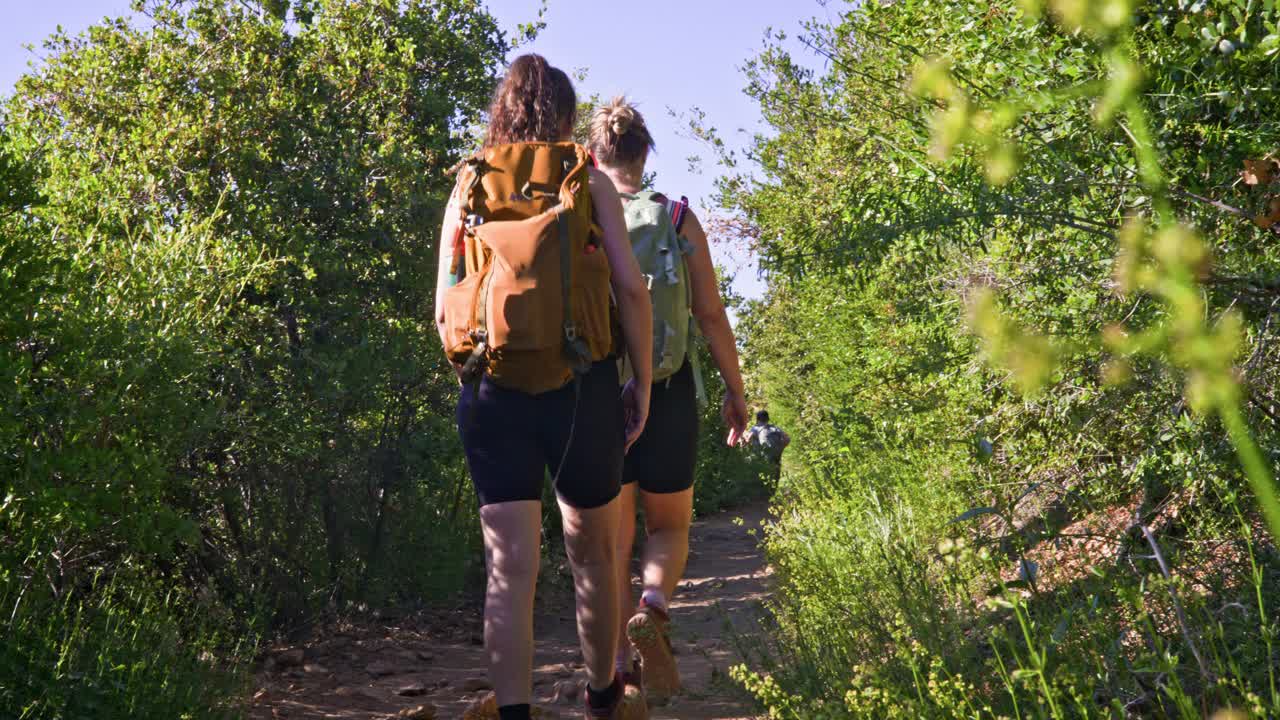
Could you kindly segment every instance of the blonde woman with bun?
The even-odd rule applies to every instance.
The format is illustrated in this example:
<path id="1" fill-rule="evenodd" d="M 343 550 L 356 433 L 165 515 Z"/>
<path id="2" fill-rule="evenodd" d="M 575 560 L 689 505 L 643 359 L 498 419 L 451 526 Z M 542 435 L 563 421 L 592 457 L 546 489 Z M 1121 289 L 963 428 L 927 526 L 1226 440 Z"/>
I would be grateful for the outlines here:
<path id="1" fill-rule="evenodd" d="M 699 417 L 694 369 L 683 355 L 669 364 L 679 370 L 652 385 L 648 424 L 625 458 L 617 546 L 618 581 L 621 618 L 617 668 L 627 684 L 642 685 L 651 702 L 660 703 L 680 690 L 680 681 L 668 636 L 669 602 L 685 570 L 688 555 Z M 671 202 L 665 195 L 645 193 L 642 180 L 649 154 L 656 145 L 640 111 L 620 96 L 597 110 L 592 120 L 588 147 L 627 205 L 638 202 L 656 202 L 669 209 L 682 251 L 688 289 L 688 309 L 707 343 L 726 386 L 720 412 L 729 431 L 727 443 L 737 445 L 749 421 L 734 335 L 721 298 L 706 235 L 698 219 L 683 202 Z M 641 561 L 642 595 L 636 607 L 631 591 L 631 557 L 636 528 L 637 503 L 644 508 L 647 537 Z M 642 243 L 628 211 L 629 228 L 635 253 L 640 254 Z"/>

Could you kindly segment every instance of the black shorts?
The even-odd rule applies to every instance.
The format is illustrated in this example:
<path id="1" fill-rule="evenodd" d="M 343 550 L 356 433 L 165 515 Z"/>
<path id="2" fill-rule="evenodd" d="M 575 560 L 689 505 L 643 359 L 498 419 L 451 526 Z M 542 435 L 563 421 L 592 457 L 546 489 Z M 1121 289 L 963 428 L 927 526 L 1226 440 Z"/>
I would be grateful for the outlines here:
<path id="1" fill-rule="evenodd" d="M 574 385 L 535 395 L 500 387 L 485 377 L 478 387 L 478 405 L 471 386 L 461 389 L 457 413 L 458 429 L 480 505 L 523 500 L 541 500 L 547 470 L 555 477 L 563 456 L 565 461 L 554 486 L 559 497 L 573 507 L 587 509 L 603 506 L 615 498 L 619 492 L 625 443 L 623 413 L 616 360 L 610 358 L 597 363 L 582 379 L 575 420 L 575 392 Z"/>
<path id="2" fill-rule="evenodd" d="M 644 432 L 626 455 L 622 484 L 638 483 L 641 490 L 652 493 L 674 493 L 690 489 L 694 484 L 694 479 L 699 428 L 699 413 L 696 396 L 696 390 L 691 363 L 686 359 L 682 367 L 671 377 L 654 383 L 651 393 L 650 410 Z"/>

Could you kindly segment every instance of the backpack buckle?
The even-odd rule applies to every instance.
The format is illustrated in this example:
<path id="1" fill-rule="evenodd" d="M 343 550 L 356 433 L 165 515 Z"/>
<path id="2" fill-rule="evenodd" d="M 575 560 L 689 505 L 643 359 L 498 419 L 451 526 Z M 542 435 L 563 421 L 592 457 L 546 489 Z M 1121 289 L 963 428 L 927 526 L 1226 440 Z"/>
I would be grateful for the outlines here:
<path id="1" fill-rule="evenodd" d="M 471 335 L 474 345 L 472 353 L 467 359 L 459 373 L 464 383 L 470 383 L 478 379 L 486 368 L 488 363 L 487 356 L 488 347 L 487 342 L 487 332 L 483 330 L 475 330 Z"/>
<path id="2" fill-rule="evenodd" d="M 591 369 L 593 362 L 591 350 L 586 340 L 578 335 L 576 325 L 569 323 L 564 326 L 565 339 L 564 350 L 566 362 L 575 375 L 583 375 Z"/>

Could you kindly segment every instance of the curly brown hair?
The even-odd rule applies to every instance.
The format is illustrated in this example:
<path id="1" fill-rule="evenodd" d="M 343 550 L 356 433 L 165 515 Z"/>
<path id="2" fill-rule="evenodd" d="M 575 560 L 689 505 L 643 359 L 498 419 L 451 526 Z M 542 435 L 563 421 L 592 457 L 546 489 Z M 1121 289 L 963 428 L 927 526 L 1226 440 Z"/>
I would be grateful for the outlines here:
<path id="1" fill-rule="evenodd" d="M 655 149 L 656 145 L 641 113 L 622 96 L 617 96 L 609 103 L 597 109 L 592 119 L 588 146 L 601 164 L 612 167 L 629 166 L 644 160 L 650 151 Z"/>
<path id="2" fill-rule="evenodd" d="M 536 54 L 527 54 L 519 57 L 513 62 L 495 92 L 489 114 L 490 120 L 484 143 L 485 147 L 522 142 L 554 142 L 560 140 L 566 127 L 571 128 L 575 122 L 577 109 L 577 97 L 570 78 L 561 70 L 550 65 L 544 57 Z"/>

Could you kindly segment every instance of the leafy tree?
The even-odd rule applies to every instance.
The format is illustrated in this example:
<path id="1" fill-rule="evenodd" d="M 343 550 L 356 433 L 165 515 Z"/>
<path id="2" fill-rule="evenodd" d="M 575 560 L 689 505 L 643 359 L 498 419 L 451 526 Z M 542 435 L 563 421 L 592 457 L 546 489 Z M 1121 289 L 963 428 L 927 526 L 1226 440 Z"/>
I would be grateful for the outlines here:
<path id="1" fill-rule="evenodd" d="M 359 601 L 419 601 L 452 590 L 466 571 L 475 534 L 463 513 L 470 502 L 452 420 L 454 381 L 442 364 L 430 309 L 440 212 L 450 184 L 444 173 L 469 146 L 464 132 L 485 103 L 508 44 L 493 18 L 473 0 L 239 2 L 158 0 L 136 6 L 151 20 L 141 27 L 120 19 L 47 41 L 48 60 L 21 81 L 5 109 L 0 332 L 0 474 L 8 479 L 0 512 L 0 594 L 20 631 L 7 637 L 0 672 L 0 704 L 24 717 L 75 716 L 77 698 L 104 704 L 94 716 L 215 711 L 200 680 L 109 671 L 138 652 L 112 639 L 132 623 L 137 637 L 180 638 L 139 666 L 209 669 L 197 654 L 222 631 L 297 629 L 324 608 Z"/>

